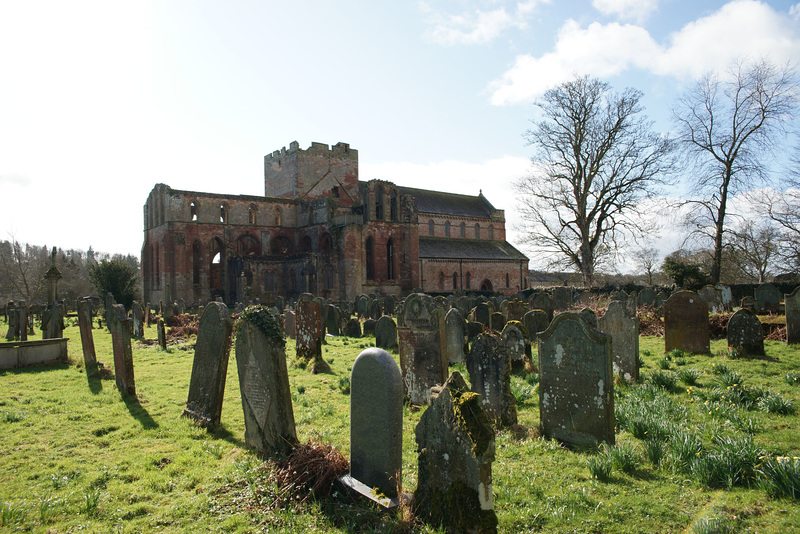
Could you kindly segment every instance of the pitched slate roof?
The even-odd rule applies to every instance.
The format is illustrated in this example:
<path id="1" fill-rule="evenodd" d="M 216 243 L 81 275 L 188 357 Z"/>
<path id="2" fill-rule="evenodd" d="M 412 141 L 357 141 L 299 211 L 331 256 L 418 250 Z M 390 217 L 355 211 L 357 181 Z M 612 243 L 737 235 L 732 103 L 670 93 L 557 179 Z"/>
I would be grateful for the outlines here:
<path id="1" fill-rule="evenodd" d="M 482 218 L 491 218 L 491 212 L 495 209 L 483 195 L 473 196 L 404 187 L 397 187 L 402 194 L 411 194 L 416 200 L 419 213 L 428 213 L 440 215 L 446 215 Z"/>
<path id="2" fill-rule="evenodd" d="M 527 260 L 528 258 L 509 243 L 504 241 L 446 238 L 424 237 L 419 237 L 419 257 L 431 259 L 475 259 L 498 260 Z"/>

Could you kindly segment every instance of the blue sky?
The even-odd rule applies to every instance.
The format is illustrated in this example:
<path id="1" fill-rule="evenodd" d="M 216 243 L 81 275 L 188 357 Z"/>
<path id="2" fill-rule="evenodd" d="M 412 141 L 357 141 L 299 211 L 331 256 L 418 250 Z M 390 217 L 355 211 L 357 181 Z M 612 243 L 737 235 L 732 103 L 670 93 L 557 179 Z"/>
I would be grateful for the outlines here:
<path id="1" fill-rule="evenodd" d="M 470 194 L 482 192 L 498 207 L 506 209 L 511 243 L 516 241 L 512 182 L 527 172 L 529 152 L 522 135 L 535 115 L 534 101 L 544 90 L 578 73 L 597 76 L 620 90 L 629 85 L 645 92 L 643 103 L 659 131 L 670 131 L 669 110 L 676 96 L 705 71 L 723 69 L 734 57 L 767 55 L 778 63 L 800 59 L 800 4 L 788 1 L 635 0 L 533 1 L 472 0 L 387 2 L 373 1 L 225 1 L 56 2 L 0 0 L 0 199 L 0 238 L 53 246 L 138 254 L 142 243 L 142 207 L 153 184 L 161 182 L 180 189 L 237 194 L 263 194 L 263 156 L 297 139 L 303 149 L 313 142 L 345 142 L 359 150 L 361 179 L 384 178 L 403 185 Z"/>

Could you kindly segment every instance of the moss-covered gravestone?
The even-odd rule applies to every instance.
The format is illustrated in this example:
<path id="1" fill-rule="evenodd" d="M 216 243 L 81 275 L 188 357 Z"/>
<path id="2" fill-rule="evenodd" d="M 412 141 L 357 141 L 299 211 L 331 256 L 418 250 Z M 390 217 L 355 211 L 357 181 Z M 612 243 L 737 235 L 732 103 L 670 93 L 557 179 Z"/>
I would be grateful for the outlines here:
<path id="1" fill-rule="evenodd" d="M 627 381 L 639 381 L 639 319 L 633 315 L 625 304 L 619 301 L 612 301 L 603 317 L 598 319 L 599 330 L 604 333 L 610 335 L 612 339 L 612 352 L 613 372 Z"/>
<path id="2" fill-rule="evenodd" d="M 204 427 L 213 427 L 220 423 L 229 358 L 233 327 L 227 306 L 220 302 L 210 302 L 205 308 L 199 324 L 187 404 L 183 414 Z"/>
<path id="3" fill-rule="evenodd" d="M 443 527 L 446 532 L 487 534 L 497 532 L 497 519 L 493 506 L 491 466 L 495 453 L 494 432 L 483 408 L 480 396 L 470 391 L 462 376 L 457 371 L 450 375 L 441 391 L 422 416 L 415 432 L 418 455 L 418 480 L 414 500 L 415 511 L 418 517 L 431 524 Z"/>
<path id="4" fill-rule="evenodd" d="M 350 404 L 351 408 L 350 435 L 350 475 L 342 480 L 351 487 L 362 488 L 373 501 L 386 497 L 396 505 L 402 479 L 402 434 L 403 394 L 400 370 L 392 357 L 384 349 L 370 348 L 361 352 L 352 366 Z"/>
<path id="5" fill-rule="evenodd" d="M 377 322 L 375 326 L 375 332 L 376 346 L 383 349 L 390 350 L 397 347 L 397 327 L 393 319 L 387 315 L 383 315 Z"/>
<path id="6" fill-rule="evenodd" d="M 533 309 L 525 314 L 523 318 L 523 323 L 527 330 L 530 342 L 536 341 L 538 337 L 538 333 L 546 330 L 549 325 L 549 320 L 547 312 L 542 309 Z"/>
<path id="7" fill-rule="evenodd" d="M 448 363 L 453 364 L 465 361 L 465 356 L 464 347 L 467 341 L 466 332 L 466 323 L 458 308 L 452 308 L 445 314 L 445 332 L 446 342 L 445 347 Z"/>
<path id="8" fill-rule="evenodd" d="M 539 372 L 540 422 L 543 433 L 569 444 L 581 446 L 592 446 L 602 441 L 613 445 L 615 437 L 612 358 L 611 354 L 612 342 L 610 336 L 592 329 L 578 313 L 563 313 L 555 317 L 547 330 L 539 334 Z"/>
<path id="9" fill-rule="evenodd" d="M 800 343 L 800 285 L 793 292 L 784 296 L 787 334 L 787 344 L 793 344 Z"/>
<path id="10" fill-rule="evenodd" d="M 245 442 L 260 455 L 266 457 L 282 457 L 289 453 L 297 443 L 285 351 L 285 343 L 278 319 L 262 306 L 252 306 L 245 309 L 241 315 L 238 323 L 235 348 L 245 426 Z"/>
<path id="11" fill-rule="evenodd" d="M 743 357 L 764 356 L 763 330 L 759 319 L 752 311 L 742 308 L 733 314 L 728 322 L 727 329 L 727 338 L 729 350 L 733 350 Z"/>
<path id="12" fill-rule="evenodd" d="M 500 336 L 492 332 L 487 332 L 480 335 L 476 338 L 466 359 L 467 367 L 470 377 L 472 391 L 480 395 L 482 405 L 489 419 L 497 428 L 517 424 L 516 401 L 510 389 L 511 360 L 507 347 L 503 344 Z"/>
<path id="13" fill-rule="evenodd" d="M 708 306 L 696 293 L 689 291 L 678 291 L 669 297 L 664 304 L 665 352 L 677 349 L 696 354 L 706 354 L 710 352 L 710 334 L 708 312 Z"/>
<path id="14" fill-rule="evenodd" d="M 529 306 L 531 310 L 543 310 L 547 315 L 548 324 L 553 316 L 553 305 L 551 297 L 549 294 L 542 291 L 533 294 L 529 300 Z"/>
<path id="15" fill-rule="evenodd" d="M 404 388 L 404 394 L 411 404 L 423 405 L 428 403 L 431 387 L 443 384 L 447 376 L 447 357 L 443 347 L 445 338 L 444 325 L 444 311 L 439 307 L 431 313 L 420 294 L 411 294 L 406 298 L 404 327 L 398 328 L 399 356 Z"/>
<path id="16" fill-rule="evenodd" d="M 491 312 L 488 306 L 484 303 L 478 303 L 472 311 L 473 320 L 482 324 L 489 328 L 491 319 Z"/>
<path id="17" fill-rule="evenodd" d="M 330 371 L 330 366 L 322 359 L 322 342 L 324 334 L 321 311 L 320 302 L 308 293 L 300 295 L 295 307 L 296 349 L 296 356 L 313 374 Z"/>
<path id="18" fill-rule="evenodd" d="M 528 340 L 528 332 L 524 325 L 519 321 L 513 320 L 506 324 L 501 333 L 502 343 L 506 350 L 513 370 L 516 371 L 524 368 L 526 364 L 530 364 L 531 352 L 530 344 Z"/>

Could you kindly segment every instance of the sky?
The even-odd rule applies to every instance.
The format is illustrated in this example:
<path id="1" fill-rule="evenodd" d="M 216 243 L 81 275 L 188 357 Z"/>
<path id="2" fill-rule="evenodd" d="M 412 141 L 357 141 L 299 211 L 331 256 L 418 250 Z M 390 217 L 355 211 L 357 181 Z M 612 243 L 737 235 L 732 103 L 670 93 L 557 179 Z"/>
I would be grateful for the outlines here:
<path id="1" fill-rule="evenodd" d="M 264 195 L 263 156 L 296 141 L 305 149 L 313 142 L 346 143 L 359 151 L 361 181 L 379 177 L 405 186 L 484 196 L 506 213 L 508 241 L 519 246 L 513 182 L 529 173 L 531 149 L 522 136 L 537 117 L 534 102 L 549 88 L 581 74 L 598 77 L 619 91 L 631 86 L 645 93 L 642 102 L 657 131 L 668 134 L 673 127 L 670 111 L 676 97 L 705 72 L 722 70 L 738 57 L 766 57 L 779 64 L 800 60 L 800 4 L 791 1 L 641 0 L 417 0 L 385 2 L 369 0 L 278 2 L 271 0 L 164 0 L 135 2 L 0 0 L 0 238 L 64 248 L 139 255 L 143 239 L 143 206 L 152 187 L 161 182 L 177 189 L 229 194 Z M 680 245 L 680 233 L 669 223 L 659 236 L 658 246 L 666 254 Z"/>

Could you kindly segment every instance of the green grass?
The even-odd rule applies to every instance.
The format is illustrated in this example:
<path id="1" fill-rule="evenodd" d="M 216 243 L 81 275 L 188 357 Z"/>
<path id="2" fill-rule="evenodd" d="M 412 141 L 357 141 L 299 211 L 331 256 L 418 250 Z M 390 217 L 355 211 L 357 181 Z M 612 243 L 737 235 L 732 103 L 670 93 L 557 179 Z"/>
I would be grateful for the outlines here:
<path id="1" fill-rule="evenodd" d="M 641 384 L 619 384 L 615 391 L 617 446 L 575 451 L 538 436 L 539 406 L 535 375 L 511 377 L 520 425 L 497 434 L 492 487 L 500 532 L 684 532 L 749 531 L 784 533 L 800 529 L 800 415 L 784 406 L 797 406 L 800 396 L 795 377 L 800 367 L 800 349 L 766 341 L 767 359 L 729 359 L 724 341 L 713 341 L 711 355 L 670 354 L 671 369 L 662 369 L 664 339 L 644 337 L 640 342 L 644 371 Z M 193 354 L 190 346 L 174 346 L 165 351 L 133 342 L 137 399 L 124 401 L 116 391 L 113 376 L 87 377 L 83 369 L 78 329 L 67 327 L 71 364 L 0 372 L 0 532 L 192 533 L 197 532 L 437 532 L 393 513 L 385 513 L 343 494 L 296 507 L 276 507 L 276 490 L 263 463 L 244 447 L 244 426 L 234 351 L 229 365 L 221 427 L 209 433 L 181 417 L 187 397 Z M 349 372 L 356 356 L 373 342 L 369 339 L 329 338 L 323 356 L 333 371 L 316 376 L 290 364 L 289 373 L 299 440 L 329 442 L 349 457 Z M 403 487 L 409 493 L 417 486 L 414 429 L 424 410 L 403 409 Z M 110 336 L 103 330 L 93 330 L 98 359 L 113 368 Z M 292 361 L 295 345 L 289 339 L 286 353 Z M 738 377 L 729 390 L 720 382 Z M 155 339 L 155 328 L 146 337 Z"/>

